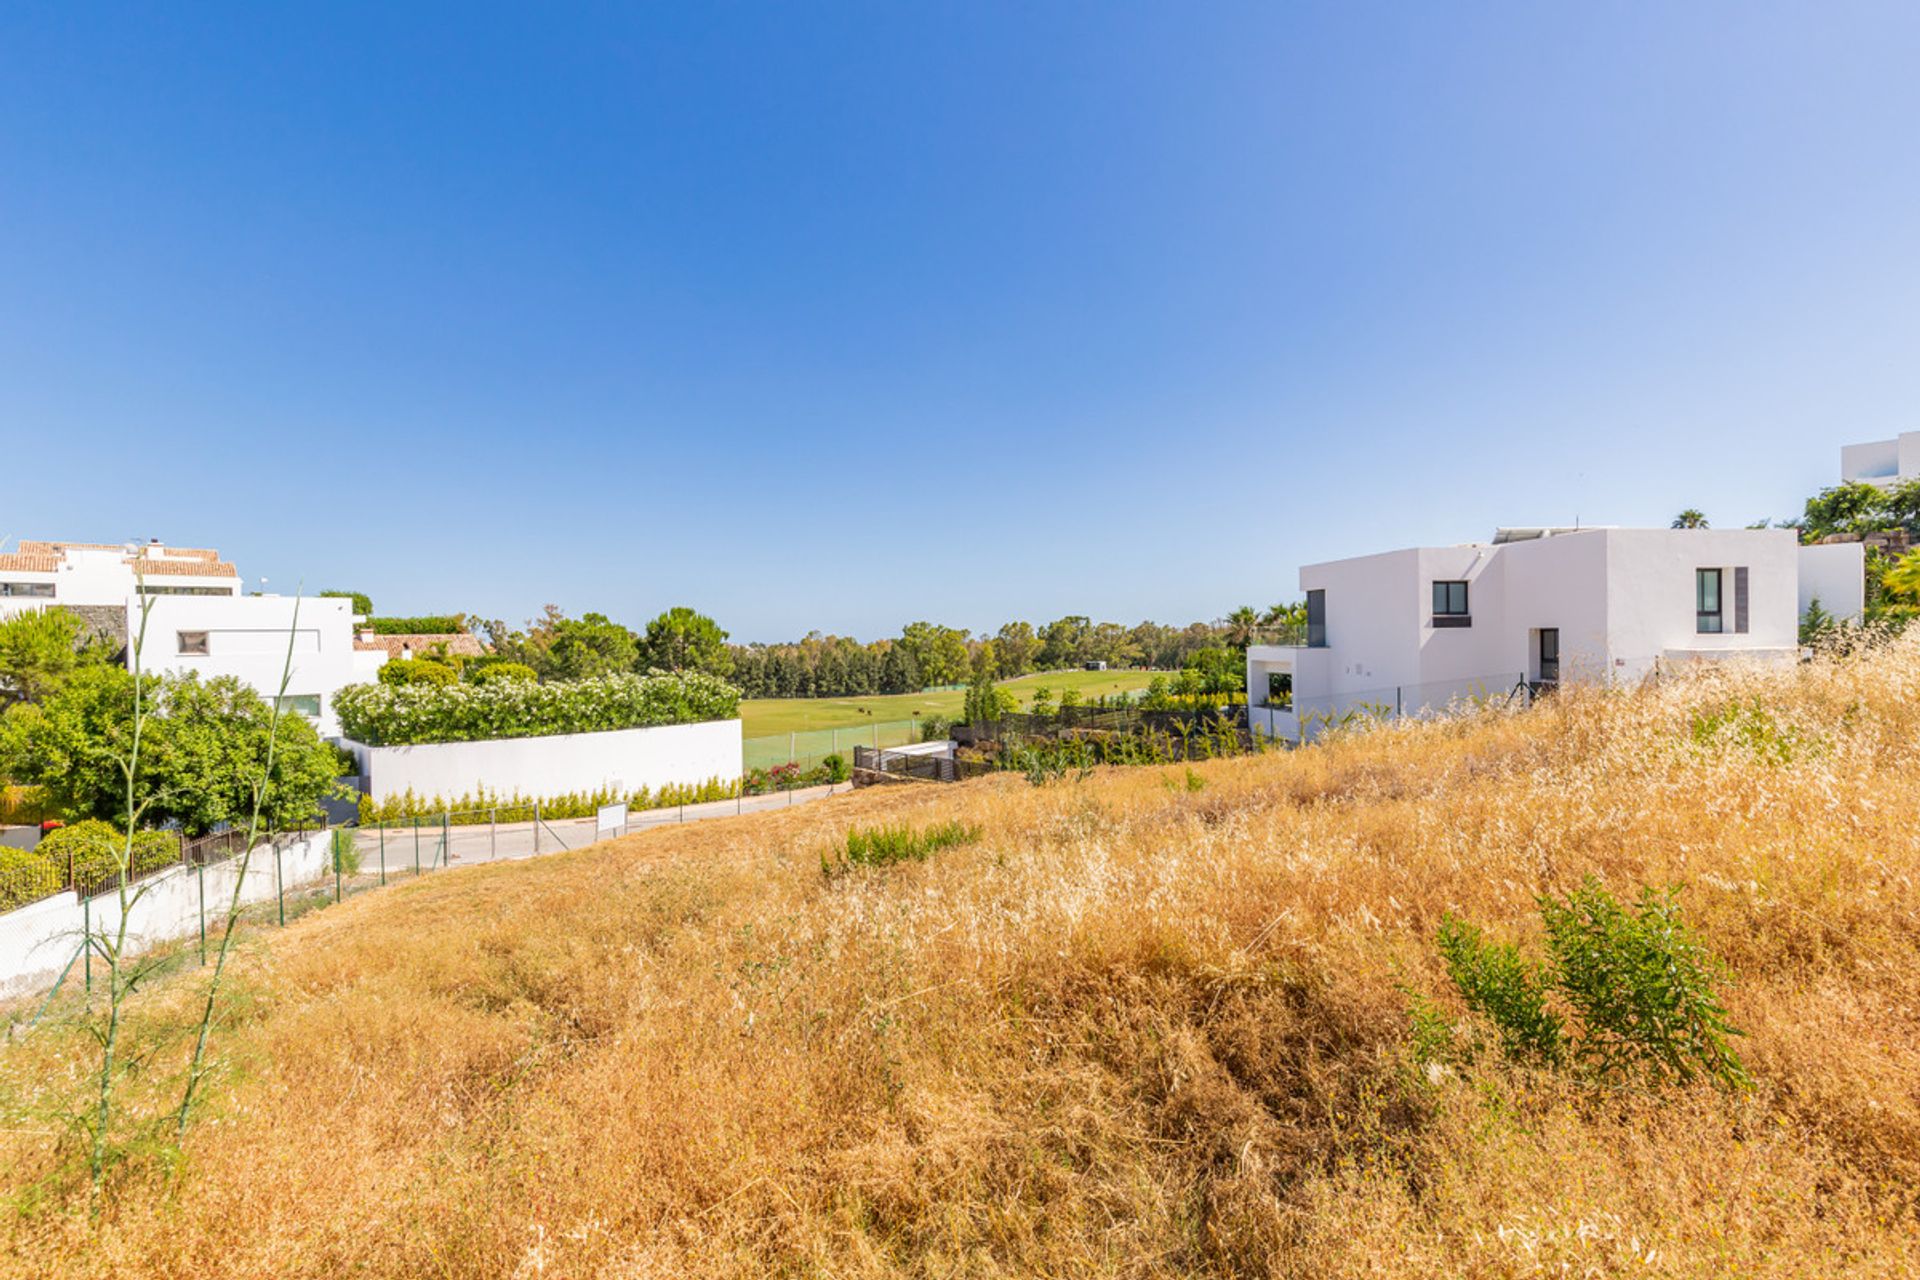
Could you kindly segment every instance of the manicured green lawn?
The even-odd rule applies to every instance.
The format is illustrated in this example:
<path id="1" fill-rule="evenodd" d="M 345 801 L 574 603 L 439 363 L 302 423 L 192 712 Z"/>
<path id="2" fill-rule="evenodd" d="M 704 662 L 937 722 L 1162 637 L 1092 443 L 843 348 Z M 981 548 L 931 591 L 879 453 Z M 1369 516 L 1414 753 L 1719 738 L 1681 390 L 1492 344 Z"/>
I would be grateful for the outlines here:
<path id="1" fill-rule="evenodd" d="M 964 702 L 963 690 L 847 698 L 742 700 L 743 737 L 751 737 L 868 725 L 917 717 L 960 715 Z M 1063 689 L 1076 688 L 1087 701 L 1105 694 L 1143 689 L 1154 673 L 1132 670 L 1096 672 L 1079 671 L 1048 673 L 1001 682 L 1026 705 L 1036 687 L 1050 689 L 1056 701 Z"/>

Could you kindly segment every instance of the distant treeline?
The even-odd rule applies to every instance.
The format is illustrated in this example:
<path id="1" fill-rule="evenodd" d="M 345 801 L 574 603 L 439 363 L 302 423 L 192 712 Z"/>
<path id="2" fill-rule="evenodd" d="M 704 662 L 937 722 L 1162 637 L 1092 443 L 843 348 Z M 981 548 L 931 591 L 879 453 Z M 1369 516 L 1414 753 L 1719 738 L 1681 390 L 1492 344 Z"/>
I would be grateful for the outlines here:
<path id="1" fill-rule="evenodd" d="M 1028 622 L 1008 622 L 990 636 L 921 621 L 906 626 L 899 637 L 864 643 L 847 637 L 813 634 L 797 642 L 728 646 L 733 668 L 729 676 L 746 697 L 824 697 L 916 692 L 925 688 L 965 684 L 983 674 L 999 680 L 1039 671 L 1077 668 L 1096 660 L 1114 668 L 1180 669 L 1203 664 L 1205 657 L 1243 649 L 1260 626 L 1286 622 L 1296 610 L 1278 606 L 1262 615 L 1250 609 L 1235 610 L 1226 620 L 1174 626 L 1148 621 L 1131 626 L 1071 614 L 1037 629 Z"/>

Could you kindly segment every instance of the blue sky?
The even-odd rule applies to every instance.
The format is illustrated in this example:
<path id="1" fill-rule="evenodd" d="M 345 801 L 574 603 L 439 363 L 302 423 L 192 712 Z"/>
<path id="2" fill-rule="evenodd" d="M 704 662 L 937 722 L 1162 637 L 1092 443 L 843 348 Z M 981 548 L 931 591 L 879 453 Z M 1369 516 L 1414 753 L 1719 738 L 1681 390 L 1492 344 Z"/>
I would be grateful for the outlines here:
<path id="1" fill-rule="evenodd" d="M 740 639 L 783 639 L 813 628 L 874 637 L 922 616 L 976 628 L 1070 613 L 1182 621 L 1293 597 L 1299 563 L 1537 522 L 1661 523 L 1691 504 L 1726 526 L 1789 513 L 1836 473 L 1839 444 L 1915 428 L 1920 308 L 1920 7 L 1905 5 L 931 5 L 520 6 L 440 6 L 9 6 L 0 27 L 0 535 L 216 545 L 273 588 L 357 586 L 392 613 L 462 609 L 519 620 L 548 602 L 637 622 L 676 602 L 710 611 Z"/>

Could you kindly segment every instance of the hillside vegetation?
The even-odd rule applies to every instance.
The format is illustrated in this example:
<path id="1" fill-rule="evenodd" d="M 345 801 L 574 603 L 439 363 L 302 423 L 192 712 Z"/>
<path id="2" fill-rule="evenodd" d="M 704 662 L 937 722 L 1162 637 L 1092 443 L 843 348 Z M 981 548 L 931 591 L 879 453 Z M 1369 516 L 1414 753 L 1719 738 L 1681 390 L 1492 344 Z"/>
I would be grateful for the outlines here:
<path id="1" fill-rule="evenodd" d="M 5 1228 L 9 1273 L 42 1276 L 1561 1276 L 1888 1276 L 1920 1274 L 1920 644 L 1775 674 L 1715 672 L 1632 695 L 1571 692 L 1530 712 L 1358 733 L 1316 749 L 1171 769 L 1108 770 L 1038 788 L 1011 774 L 951 788 L 883 788 L 766 816 L 659 831 L 532 862 L 450 872 L 317 912 L 245 957 L 245 997 L 216 1039 L 219 1073 L 179 1155 L 135 1153 L 121 1168 L 96 1221 L 50 1115 L 83 1094 L 83 1045 L 39 1032 L 0 1052 L 0 1173 L 21 1207 Z M 1681 885 L 1680 910 L 1732 973 L 1721 992 L 1751 1087 L 1614 1085 L 1487 1056 L 1453 1067 L 1417 1063 L 1409 1008 L 1419 999 L 1461 1015 L 1434 940 L 1449 912 L 1538 954 L 1541 893 L 1570 891 L 1592 875 L 1627 901 L 1643 886 Z M 192 992 L 190 975 L 149 995 L 134 1039 L 161 1044 L 142 1076 L 159 1092 L 184 1052 L 156 1031 Z M 904 827 L 960 833 L 949 841 L 859 834 Z M 899 844 L 900 858 L 843 856 Z"/>

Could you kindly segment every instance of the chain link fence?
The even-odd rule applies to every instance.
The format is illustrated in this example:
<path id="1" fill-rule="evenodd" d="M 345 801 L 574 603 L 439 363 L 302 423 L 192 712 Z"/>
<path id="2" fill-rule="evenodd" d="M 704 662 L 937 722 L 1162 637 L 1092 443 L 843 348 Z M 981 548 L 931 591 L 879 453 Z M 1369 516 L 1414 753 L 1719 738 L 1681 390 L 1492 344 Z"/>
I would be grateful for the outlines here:
<path id="1" fill-rule="evenodd" d="M 767 769 L 792 763 L 803 770 L 816 767 L 829 755 L 836 754 L 849 759 L 856 746 L 876 750 L 908 745 L 921 740 L 923 720 L 913 719 L 891 721 L 877 721 L 861 725 L 743 738 L 743 764 L 746 769 Z"/>

